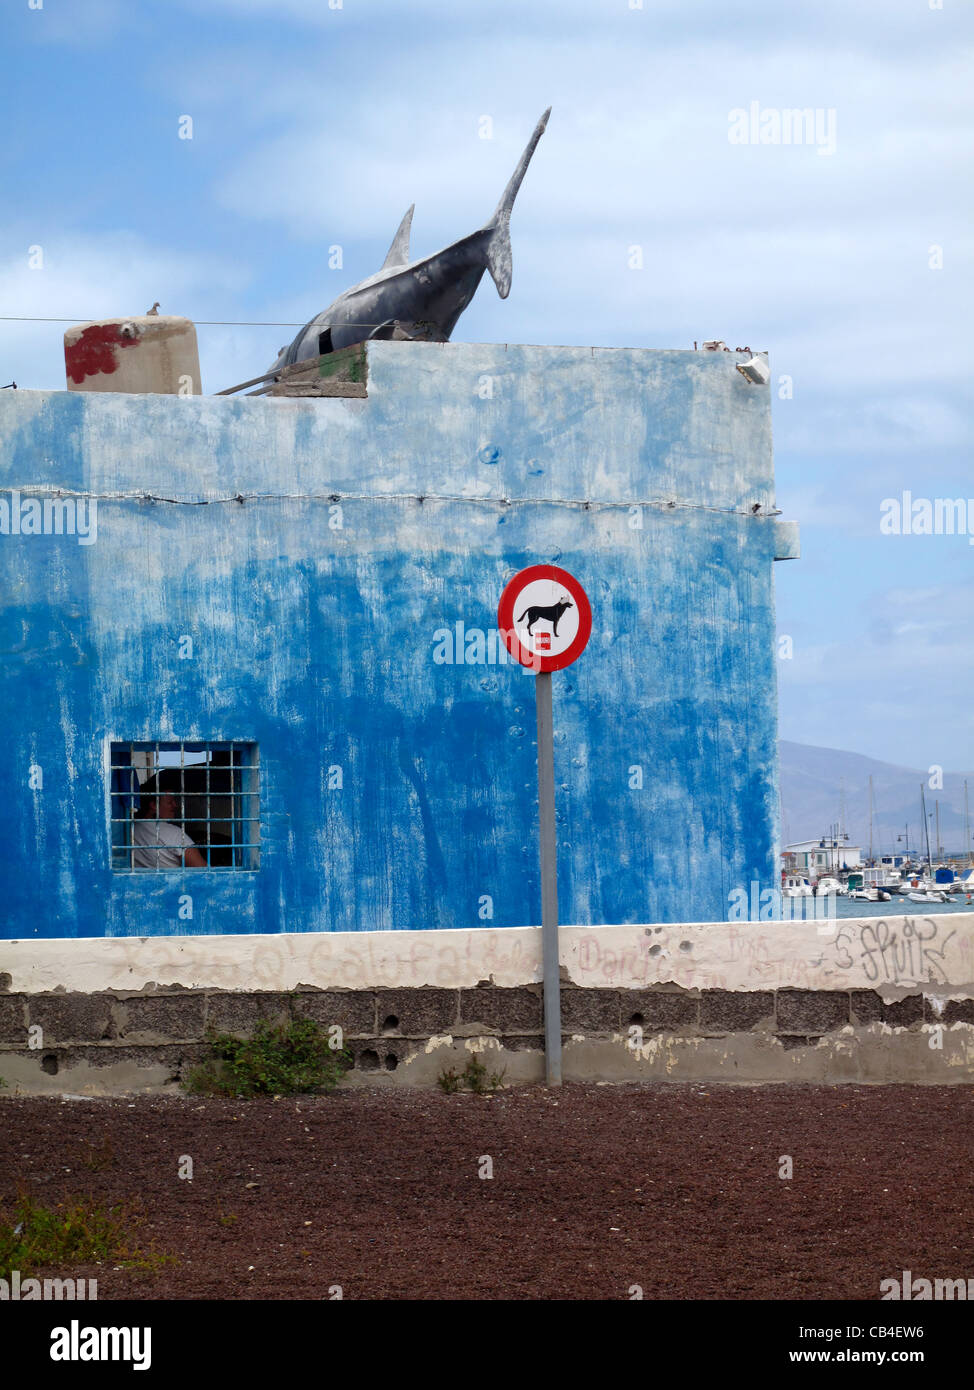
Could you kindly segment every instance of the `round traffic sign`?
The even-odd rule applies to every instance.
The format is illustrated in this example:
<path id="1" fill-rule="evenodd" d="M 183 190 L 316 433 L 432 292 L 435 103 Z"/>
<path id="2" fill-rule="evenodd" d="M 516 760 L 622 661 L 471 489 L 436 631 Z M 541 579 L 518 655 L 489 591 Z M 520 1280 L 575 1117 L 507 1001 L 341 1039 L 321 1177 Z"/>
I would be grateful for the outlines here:
<path id="1" fill-rule="evenodd" d="M 548 672 L 561 669 L 573 663 L 584 649 L 590 637 L 592 621 L 589 601 L 581 585 L 568 571 L 549 564 L 529 566 L 514 576 L 505 587 L 498 606 L 498 626 L 508 650 L 521 664 L 538 672 Z"/>

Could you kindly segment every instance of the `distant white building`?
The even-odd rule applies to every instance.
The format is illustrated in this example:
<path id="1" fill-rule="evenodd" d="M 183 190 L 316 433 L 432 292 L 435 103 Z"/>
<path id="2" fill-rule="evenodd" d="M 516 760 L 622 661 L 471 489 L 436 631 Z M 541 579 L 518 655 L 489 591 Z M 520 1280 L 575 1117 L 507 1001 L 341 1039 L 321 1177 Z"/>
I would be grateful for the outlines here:
<path id="1" fill-rule="evenodd" d="M 789 863 L 795 873 L 803 873 L 812 878 L 818 877 L 825 873 L 858 868 L 862 863 L 861 847 L 848 845 L 842 840 L 820 838 L 793 843 L 784 847 L 784 854 L 789 857 Z"/>

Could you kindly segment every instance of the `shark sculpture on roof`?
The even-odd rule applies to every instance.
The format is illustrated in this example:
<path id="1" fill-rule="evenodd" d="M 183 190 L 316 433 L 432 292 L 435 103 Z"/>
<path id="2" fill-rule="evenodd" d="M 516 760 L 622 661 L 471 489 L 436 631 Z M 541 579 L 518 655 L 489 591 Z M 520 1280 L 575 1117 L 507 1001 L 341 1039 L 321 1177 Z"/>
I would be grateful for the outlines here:
<path id="1" fill-rule="evenodd" d="M 414 205 L 405 213 L 380 271 L 345 292 L 300 331 L 289 346 L 282 349 L 270 372 L 365 340 L 395 338 L 447 342 L 461 313 L 471 301 L 485 270 L 489 270 L 501 298 L 509 296 L 512 273 L 510 217 L 514 201 L 551 111 L 550 107 L 543 113 L 491 219 L 481 229 L 424 259 L 409 261 L 409 238 Z"/>

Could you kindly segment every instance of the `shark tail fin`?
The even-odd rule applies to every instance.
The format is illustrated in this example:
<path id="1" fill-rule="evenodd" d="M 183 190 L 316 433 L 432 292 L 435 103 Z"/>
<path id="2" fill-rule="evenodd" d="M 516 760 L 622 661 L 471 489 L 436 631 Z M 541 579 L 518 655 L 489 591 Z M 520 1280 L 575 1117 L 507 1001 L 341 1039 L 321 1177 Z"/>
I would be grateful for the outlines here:
<path id="1" fill-rule="evenodd" d="M 508 221 L 494 228 L 486 249 L 487 265 L 501 299 L 506 299 L 510 292 L 512 277 L 512 251 Z"/>
<path id="2" fill-rule="evenodd" d="M 512 273 L 512 252 L 510 238 L 510 217 L 514 202 L 528 166 L 547 123 L 551 108 L 549 107 L 540 118 L 497 207 L 487 227 L 491 232 L 486 251 L 487 266 L 501 298 L 506 298 L 510 292 Z"/>

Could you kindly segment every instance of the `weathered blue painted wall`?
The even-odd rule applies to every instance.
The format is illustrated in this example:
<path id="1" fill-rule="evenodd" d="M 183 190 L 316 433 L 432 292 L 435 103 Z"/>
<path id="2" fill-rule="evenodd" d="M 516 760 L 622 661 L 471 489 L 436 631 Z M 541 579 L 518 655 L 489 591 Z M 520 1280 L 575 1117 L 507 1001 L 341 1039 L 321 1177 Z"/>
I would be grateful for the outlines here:
<path id="1" fill-rule="evenodd" d="M 393 343 L 370 345 L 368 400 L 258 400 L 0 392 L 0 488 L 38 497 L 51 488 L 97 496 L 97 537 L 0 535 L 4 717 L 0 827 L 6 862 L 1 934 L 10 937 L 521 925 L 539 922 L 533 678 L 516 667 L 435 663 L 438 628 L 492 629 L 505 579 L 525 564 L 553 560 L 577 575 L 593 601 L 593 639 L 578 664 L 554 677 L 562 921 L 580 924 L 724 919 L 732 888 L 775 881 L 777 790 L 772 558 L 791 544 L 774 510 L 769 393 L 744 381 L 733 354 Z M 107 747 L 110 740 L 244 739 L 260 745 L 262 857 L 256 872 L 113 873 L 109 866 Z M 193 920 L 178 920 L 178 896 L 191 893 Z M 343 768 L 343 788 L 329 791 L 327 767 Z M 182 635 L 193 636 L 194 659 L 179 659 Z M 41 766 L 44 787 L 30 788 L 29 767 Z"/>

